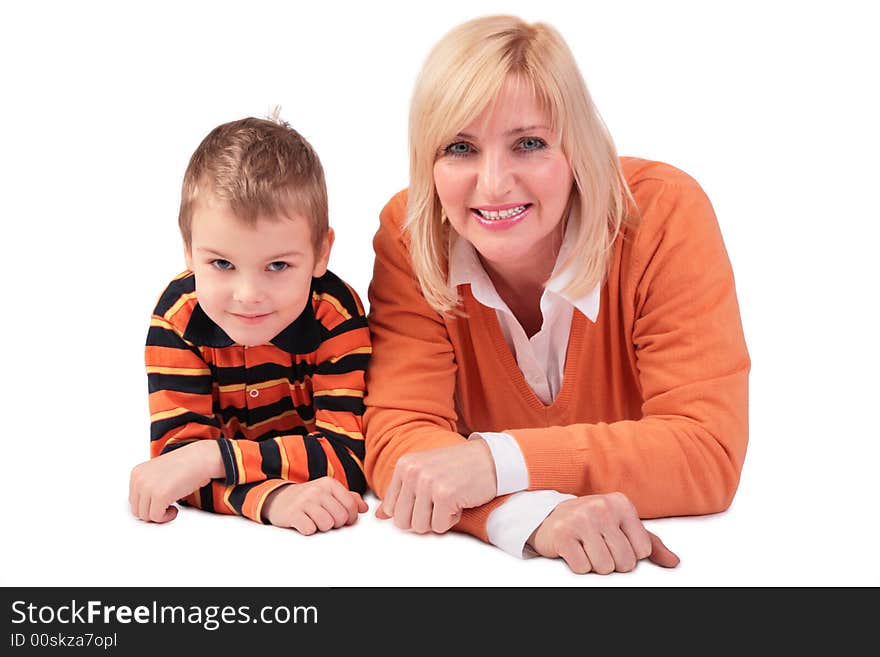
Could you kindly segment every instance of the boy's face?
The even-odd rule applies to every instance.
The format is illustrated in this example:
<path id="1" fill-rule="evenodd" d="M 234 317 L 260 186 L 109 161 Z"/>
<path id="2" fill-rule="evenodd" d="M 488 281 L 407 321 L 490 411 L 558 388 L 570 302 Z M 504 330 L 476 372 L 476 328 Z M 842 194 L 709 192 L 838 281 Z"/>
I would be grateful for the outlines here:
<path id="1" fill-rule="evenodd" d="M 194 272 L 197 298 L 203 311 L 236 342 L 246 346 L 260 345 L 270 341 L 299 316 L 309 301 L 311 278 L 323 275 L 326 271 L 333 239 L 332 228 L 316 255 L 313 245 L 309 222 L 300 215 L 271 219 L 259 218 L 255 227 L 249 227 L 237 218 L 226 204 L 209 197 L 199 201 L 192 217 L 191 246 L 185 253 L 187 268 Z"/>

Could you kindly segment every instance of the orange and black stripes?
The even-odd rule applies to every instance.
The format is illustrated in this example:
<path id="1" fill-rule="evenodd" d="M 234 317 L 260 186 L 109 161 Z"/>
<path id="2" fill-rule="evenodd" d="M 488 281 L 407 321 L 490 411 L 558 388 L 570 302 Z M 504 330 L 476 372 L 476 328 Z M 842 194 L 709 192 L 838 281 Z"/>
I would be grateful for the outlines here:
<path id="1" fill-rule="evenodd" d="M 204 438 L 218 441 L 226 472 L 225 481 L 215 480 L 182 501 L 213 512 L 243 515 L 259 521 L 261 507 L 270 491 L 288 482 L 303 482 L 329 474 L 354 491 L 365 492 L 366 484 L 363 472 L 364 442 L 362 427 L 365 370 L 371 354 L 370 336 L 362 303 L 353 289 L 330 272 L 312 281 L 312 300 L 300 316 L 268 344 L 248 348 L 235 343 L 202 311 L 196 300 L 194 276 L 186 271 L 171 282 L 159 300 L 151 320 L 145 352 L 151 419 L 151 457 Z"/>

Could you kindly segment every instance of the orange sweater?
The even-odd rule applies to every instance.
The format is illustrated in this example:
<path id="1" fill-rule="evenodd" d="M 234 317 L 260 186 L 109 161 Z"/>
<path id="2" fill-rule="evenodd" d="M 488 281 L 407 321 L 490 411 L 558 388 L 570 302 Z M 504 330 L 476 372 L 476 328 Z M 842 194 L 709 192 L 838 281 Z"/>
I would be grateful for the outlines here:
<path id="1" fill-rule="evenodd" d="M 747 446 L 747 386 L 750 363 L 742 330 L 731 267 L 711 204 L 695 180 L 667 164 L 623 157 L 624 171 L 641 216 L 637 229 L 623 231 L 614 244 L 609 274 L 601 289 L 600 313 L 595 323 L 574 311 L 562 387 L 554 402 L 546 407 L 528 387 L 504 339 L 494 311 L 475 302 L 468 285 L 458 286 L 467 317 L 441 317 L 423 299 L 410 264 L 406 236 L 401 229 L 406 211 L 406 191 L 396 194 L 384 208 L 374 242 L 376 258 L 369 293 L 373 356 L 367 371 L 365 471 L 369 485 L 382 497 L 401 454 L 461 443 L 471 431 L 508 431 L 519 442 L 529 474 L 529 490 L 548 489 L 579 495 L 621 491 L 629 497 L 643 518 L 714 513 L 728 508 L 736 490 Z M 466 511 L 456 528 L 486 540 L 486 520 L 503 499 Z"/>

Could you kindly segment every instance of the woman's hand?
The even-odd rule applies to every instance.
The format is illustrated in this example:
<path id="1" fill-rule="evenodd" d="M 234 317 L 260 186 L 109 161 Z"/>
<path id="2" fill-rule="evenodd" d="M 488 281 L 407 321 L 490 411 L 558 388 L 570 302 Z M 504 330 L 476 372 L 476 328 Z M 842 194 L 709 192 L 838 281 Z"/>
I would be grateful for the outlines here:
<path id="1" fill-rule="evenodd" d="M 487 444 L 481 439 L 473 439 L 458 445 L 403 455 L 398 461 L 383 501 L 376 513 L 376 517 L 383 519 L 393 518 L 396 526 L 402 529 L 410 529 L 417 533 L 444 533 L 457 523 L 463 509 L 479 506 L 496 498 L 497 486 L 494 460 Z"/>
<path id="2" fill-rule="evenodd" d="M 640 559 L 648 558 L 654 563 L 667 568 L 675 567 L 681 560 L 667 548 L 658 537 L 645 529 L 633 505 L 624 494 L 616 492 L 582 497 L 561 502 L 530 537 L 528 544 L 540 555 L 551 558 L 562 557 L 573 572 L 581 574 L 593 572 L 605 575 L 615 571 L 626 572 L 633 570 Z"/>

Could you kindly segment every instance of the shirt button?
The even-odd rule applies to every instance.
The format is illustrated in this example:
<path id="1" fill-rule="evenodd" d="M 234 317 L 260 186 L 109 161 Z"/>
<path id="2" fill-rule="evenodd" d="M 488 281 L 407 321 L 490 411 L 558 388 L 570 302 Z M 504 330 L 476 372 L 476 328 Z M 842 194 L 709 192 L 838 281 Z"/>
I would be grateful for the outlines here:
<path id="1" fill-rule="evenodd" d="M 259 390 L 255 389 L 251 389 L 249 392 L 250 397 L 255 398 L 259 396 Z"/>

